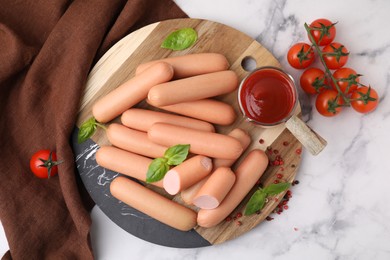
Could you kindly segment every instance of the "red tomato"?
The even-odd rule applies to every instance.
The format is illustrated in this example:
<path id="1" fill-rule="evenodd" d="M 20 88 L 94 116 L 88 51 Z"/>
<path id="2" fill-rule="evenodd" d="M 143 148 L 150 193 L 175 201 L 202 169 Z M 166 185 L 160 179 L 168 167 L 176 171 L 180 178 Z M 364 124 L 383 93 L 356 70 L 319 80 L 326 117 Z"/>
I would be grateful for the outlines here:
<path id="1" fill-rule="evenodd" d="M 310 32 L 313 37 L 315 42 L 320 46 L 324 46 L 329 44 L 334 40 L 336 33 L 336 29 L 334 25 L 331 21 L 321 18 L 323 19 L 318 19 L 312 22 L 309 27 L 312 29 Z M 321 39 L 321 35 L 322 33 L 322 37 Z"/>
<path id="2" fill-rule="evenodd" d="M 30 168 L 33 173 L 39 178 L 49 178 L 58 174 L 58 169 L 57 165 L 61 163 L 62 162 L 57 162 L 57 157 L 55 152 L 51 152 L 50 150 L 39 150 L 39 151 L 35 153 L 32 157 L 30 161 Z"/>
<path id="3" fill-rule="evenodd" d="M 379 101 L 377 92 L 373 89 L 370 87 L 362 86 L 352 93 L 351 100 L 352 98 L 351 105 L 355 111 L 362 113 L 367 113 L 373 111 L 377 106 Z"/>
<path id="4" fill-rule="evenodd" d="M 336 115 L 341 112 L 343 103 L 344 103 L 342 97 L 338 96 L 338 92 L 332 89 L 326 89 L 319 93 L 316 99 L 316 108 L 319 113 L 324 116 L 331 117 Z"/>
<path id="5" fill-rule="evenodd" d="M 313 49 L 312 49 L 310 45 L 305 43 L 297 43 L 290 48 L 287 55 L 287 59 L 290 65 L 295 68 L 298 69 L 302 69 L 306 68 L 311 64 L 312 64 L 315 58 Z"/>
<path id="6" fill-rule="evenodd" d="M 340 89 L 343 93 L 351 93 L 357 89 L 358 87 L 357 83 L 359 82 L 359 76 L 361 76 L 356 73 L 356 71 L 350 68 L 339 68 L 341 69 L 337 69 L 333 74 L 334 79 L 335 78 Z M 332 81 L 332 87 L 336 90 L 337 90 L 336 86 L 335 86 Z"/>
<path id="7" fill-rule="evenodd" d="M 342 44 L 335 42 L 333 42 L 323 48 L 323 52 L 326 52 L 323 55 L 324 60 L 326 64 L 329 69 L 338 69 L 344 66 L 347 62 L 349 53 L 347 48 L 345 48 Z"/>
<path id="8" fill-rule="evenodd" d="M 321 69 L 315 68 L 307 68 L 302 74 L 300 78 L 300 85 L 301 87 L 306 93 L 311 94 L 316 94 L 320 92 L 320 90 L 324 88 L 325 82 L 325 73 Z"/>

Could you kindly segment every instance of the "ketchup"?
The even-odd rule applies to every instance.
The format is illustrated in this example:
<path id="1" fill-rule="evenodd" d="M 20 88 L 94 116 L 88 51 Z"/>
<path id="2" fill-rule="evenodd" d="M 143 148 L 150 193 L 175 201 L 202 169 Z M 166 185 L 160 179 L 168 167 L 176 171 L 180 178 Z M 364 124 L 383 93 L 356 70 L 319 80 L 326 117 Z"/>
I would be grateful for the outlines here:
<path id="1" fill-rule="evenodd" d="M 288 75 L 277 69 L 271 68 L 265 68 L 252 72 L 245 80 L 242 84 L 239 96 L 242 109 L 248 118 L 255 121 L 260 124 L 270 125 L 279 123 L 289 116 L 293 109 L 296 101 L 295 87 L 293 81 Z"/>

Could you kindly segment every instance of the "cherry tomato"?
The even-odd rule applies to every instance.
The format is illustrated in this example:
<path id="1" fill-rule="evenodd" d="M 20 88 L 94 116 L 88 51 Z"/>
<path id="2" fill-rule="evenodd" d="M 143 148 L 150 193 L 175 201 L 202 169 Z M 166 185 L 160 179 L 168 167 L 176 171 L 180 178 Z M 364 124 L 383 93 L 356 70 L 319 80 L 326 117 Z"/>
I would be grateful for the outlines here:
<path id="1" fill-rule="evenodd" d="M 323 19 L 318 19 L 312 22 L 309 27 L 315 30 L 311 30 L 310 32 L 313 37 L 315 42 L 320 46 L 324 46 L 329 44 L 334 40 L 336 33 L 336 29 L 333 23 L 330 21 L 326 19 L 322 18 Z M 321 33 L 323 34 L 322 39 L 321 37 Z"/>
<path id="2" fill-rule="evenodd" d="M 362 86 L 355 90 L 352 94 L 351 99 L 352 99 L 351 104 L 351 105 L 355 111 L 362 113 L 368 113 L 374 110 L 377 106 L 379 101 L 377 92 L 373 89 L 370 87 Z"/>
<path id="3" fill-rule="evenodd" d="M 301 87 L 306 93 L 311 94 L 316 94 L 318 93 L 324 88 L 325 84 L 325 73 L 321 69 L 315 68 L 307 68 L 302 74 L 300 78 L 300 85 Z"/>
<path id="4" fill-rule="evenodd" d="M 39 178 L 49 178 L 54 176 L 58 174 L 58 166 L 56 166 L 62 162 L 57 162 L 57 157 L 55 152 L 51 152 L 50 150 L 39 150 L 34 154 L 30 160 L 30 168 L 33 173 Z"/>
<path id="5" fill-rule="evenodd" d="M 335 42 L 333 42 L 323 48 L 323 52 L 326 52 L 323 55 L 324 60 L 328 68 L 333 70 L 338 69 L 344 66 L 347 62 L 349 53 L 347 48 L 342 45 L 342 44 Z"/>
<path id="6" fill-rule="evenodd" d="M 359 76 L 361 76 L 356 73 L 356 71 L 350 68 L 339 68 L 341 69 L 337 69 L 333 74 L 334 79 L 335 78 L 340 89 L 343 93 L 351 93 L 357 89 L 358 87 L 357 83 L 359 82 Z M 336 86 L 335 86 L 332 81 L 332 87 L 336 90 L 337 90 Z"/>
<path id="7" fill-rule="evenodd" d="M 312 64 L 315 58 L 314 52 L 310 45 L 305 43 L 297 43 L 290 48 L 287 55 L 287 59 L 290 65 L 295 68 L 298 69 L 302 69 L 306 68 L 311 64 Z"/>
<path id="8" fill-rule="evenodd" d="M 342 109 L 341 105 L 344 103 L 342 97 L 338 97 L 338 92 L 332 89 L 326 89 L 319 93 L 316 99 L 316 108 L 318 112 L 322 115 L 327 117 L 331 117 L 336 115 L 340 113 Z"/>

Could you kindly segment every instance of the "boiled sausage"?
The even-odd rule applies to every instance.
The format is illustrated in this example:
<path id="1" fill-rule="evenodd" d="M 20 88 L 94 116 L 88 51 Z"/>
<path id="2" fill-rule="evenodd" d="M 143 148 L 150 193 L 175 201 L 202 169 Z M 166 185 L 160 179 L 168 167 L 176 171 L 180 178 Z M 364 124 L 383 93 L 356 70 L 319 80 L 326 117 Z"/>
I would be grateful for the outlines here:
<path id="1" fill-rule="evenodd" d="M 177 126 L 161 123 L 156 123 L 148 130 L 148 138 L 154 142 L 164 146 L 170 147 L 177 144 L 190 144 L 190 152 L 214 158 L 233 159 L 237 159 L 243 151 L 243 149 L 239 141 L 233 137 L 221 134 L 208 132 Z"/>
<path id="2" fill-rule="evenodd" d="M 198 213 L 198 217 L 197 219 L 198 225 L 207 228 L 212 227 L 218 224 L 226 218 L 239 204 L 245 197 L 253 187 L 262 175 L 267 167 L 268 163 L 268 156 L 261 150 L 256 150 L 251 151 L 238 167 L 236 171 L 236 180 L 231 190 L 219 206 L 214 209 L 201 209 Z"/>
<path id="3" fill-rule="evenodd" d="M 124 83 L 101 98 L 93 105 L 92 113 L 96 120 L 102 123 L 105 123 L 115 118 L 131 107 L 135 105 L 147 97 L 147 94 L 152 87 L 158 84 L 169 81 L 173 76 L 173 70 L 172 66 L 166 63 L 160 62 L 151 66 L 143 72 Z"/>
<path id="4" fill-rule="evenodd" d="M 113 196 L 119 200 L 159 221 L 176 229 L 184 231 L 190 230 L 196 226 L 196 212 L 170 200 L 155 192 L 131 180 L 124 177 L 117 177 L 110 183 L 110 191 Z"/>

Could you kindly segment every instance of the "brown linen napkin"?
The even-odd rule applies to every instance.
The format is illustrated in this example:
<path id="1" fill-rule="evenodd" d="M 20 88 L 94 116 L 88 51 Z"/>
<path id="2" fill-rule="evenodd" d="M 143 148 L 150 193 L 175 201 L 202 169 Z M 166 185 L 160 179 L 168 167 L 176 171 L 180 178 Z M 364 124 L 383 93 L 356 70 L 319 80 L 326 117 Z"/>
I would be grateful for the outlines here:
<path id="1" fill-rule="evenodd" d="M 70 141 L 70 136 L 75 123 L 80 100 L 87 76 L 94 62 L 116 42 L 129 33 L 147 24 L 162 20 L 187 16 L 170 0 L 130 0 L 126 1 L 112 0 L 58 0 L 54 1 L 34 0 L 17 1 L 11 0 L 0 0 L 0 191 L 0 218 L 11 250 L 2 259 L 93 259 L 89 236 L 91 220 L 89 212 L 93 204 L 77 176 Z M 29 159 L 33 153 L 41 149 L 56 150 L 58 159 L 66 161 L 59 166 L 59 175 L 48 180 L 37 179 L 29 170 Z"/>

